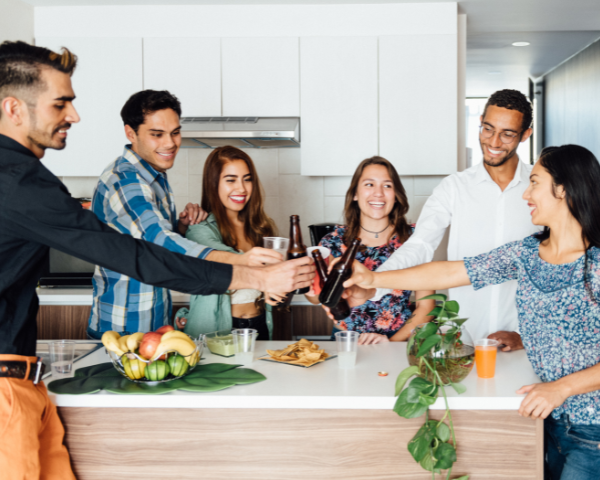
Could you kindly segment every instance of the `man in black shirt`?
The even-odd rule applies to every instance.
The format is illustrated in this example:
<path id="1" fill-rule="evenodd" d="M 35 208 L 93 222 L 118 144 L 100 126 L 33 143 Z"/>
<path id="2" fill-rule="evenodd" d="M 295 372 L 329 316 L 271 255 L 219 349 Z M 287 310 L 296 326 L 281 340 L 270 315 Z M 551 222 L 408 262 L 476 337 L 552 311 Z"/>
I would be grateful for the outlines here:
<path id="1" fill-rule="evenodd" d="M 228 289 L 254 288 L 263 291 L 290 291 L 310 285 L 315 271 L 307 258 L 260 268 L 227 265 L 184 256 L 120 233 L 100 222 L 93 213 L 85 210 L 70 195 L 65 186 L 40 163 L 46 148 L 61 149 L 66 146 L 67 130 L 80 120 L 72 104 L 75 97 L 70 80 L 77 58 L 65 49 L 61 56 L 46 49 L 25 44 L 6 42 L 0 46 L 0 451 L 0 471 L 3 479 L 24 478 L 73 479 L 66 450 L 62 443 L 64 432 L 54 406 L 49 400 L 44 385 L 40 383 L 35 354 L 38 301 L 35 290 L 50 247 L 132 277 L 145 283 L 194 294 L 222 294 Z M 16 410 L 15 403 L 28 407 Z"/>

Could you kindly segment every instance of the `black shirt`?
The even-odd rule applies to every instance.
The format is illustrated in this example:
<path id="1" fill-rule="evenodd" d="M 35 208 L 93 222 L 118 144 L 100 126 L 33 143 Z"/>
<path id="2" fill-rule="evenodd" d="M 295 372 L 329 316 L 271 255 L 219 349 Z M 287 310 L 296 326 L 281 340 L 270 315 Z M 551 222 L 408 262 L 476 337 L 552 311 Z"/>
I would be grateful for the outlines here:
<path id="1" fill-rule="evenodd" d="M 79 258 L 129 276 L 144 283 L 193 294 L 223 294 L 231 283 L 232 273 L 231 265 L 207 261 L 171 252 L 162 247 L 120 233 L 101 222 L 92 212 L 85 210 L 70 195 L 64 184 L 46 168 L 32 152 L 7 136 L 0 135 L 0 354 L 34 356 L 36 348 L 38 299 L 35 290 L 51 247 Z"/>

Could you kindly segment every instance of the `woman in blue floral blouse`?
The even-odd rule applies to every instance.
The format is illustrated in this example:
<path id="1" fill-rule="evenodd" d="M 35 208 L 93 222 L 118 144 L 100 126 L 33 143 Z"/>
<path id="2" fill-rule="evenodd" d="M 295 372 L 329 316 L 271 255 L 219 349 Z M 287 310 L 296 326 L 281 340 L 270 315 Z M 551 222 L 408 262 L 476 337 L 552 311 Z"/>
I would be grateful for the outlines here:
<path id="1" fill-rule="evenodd" d="M 388 160 L 377 156 L 365 160 L 357 167 L 346 195 L 345 213 L 346 225 L 338 225 L 334 231 L 328 234 L 321 240 L 320 245 L 330 248 L 332 257 L 337 258 L 343 253 L 354 238 L 360 237 L 362 243 L 356 259 L 370 270 L 375 270 L 393 254 L 412 233 L 415 228 L 407 223 L 405 215 L 409 207 L 404 188 L 394 167 Z M 414 327 L 431 319 L 427 314 L 436 306 L 433 300 L 418 301 L 413 315 L 410 308 L 410 296 L 412 292 L 408 290 L 396 290 L 376 302 L 368 301 L 364 304 L 352 309 L 350 317 L 334 324 L 338 330 L 350 330 L 360 332 L 359 343 L 366 344 L 394 341 L 405 341 Z M 418 291 L 415 298 L 419 298 L 435 293 L 432 291 Z M 317 297 L 306 295 L 310 302 L 318 303 Z"/>
<path id="2" fill-rule="evenodd" d="M 524 386 L 517 393 L 526 394 L 519 411 L 522 416 L 545 419 L 546 453 L 546 480 L 597 480 L 600 476 L 600 165 L 592 153 L 579 145 L 544 148 L 530 175 L 530 184 L 523 196 L 531 209 L 532 223 L 546 227 L 542 233 L 505 245 L 490 252 L 456 262 L 436 262 L 406 270 L 376 274 L 358 266 L 346 286 L 356 285 L 368 289 L 377 287 L 422 289 L 431 288 L 441 289 L 471 284 L 477 289 L 511 280 L 518 280 L 517 302 L 520 331 L 524 347 L 536 373 L 544 383 Z M 360 298 L 360 289 L 352 289 L 351 304 Z"/>

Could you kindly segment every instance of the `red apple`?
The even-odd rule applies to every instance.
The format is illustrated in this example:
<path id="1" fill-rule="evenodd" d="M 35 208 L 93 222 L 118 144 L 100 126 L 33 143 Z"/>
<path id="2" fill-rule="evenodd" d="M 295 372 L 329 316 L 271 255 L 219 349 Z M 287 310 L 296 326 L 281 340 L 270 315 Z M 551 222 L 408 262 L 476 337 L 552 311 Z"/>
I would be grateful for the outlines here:
<path id="1" fill-rule="evenodd" d="M 145 358 L 150 359 L 154 354 L 161 340 L 162 334 L 155 332 L 147 332 L 143 337 L 139 347 L 139 354 Z"/>
<path id="2" fill-rule="evenodd" d="M 161 334 L 161 335 L 169 331 L 173 331 L 174 329 L 174 327 L 170 325 L 165 325 L 154 331 L 157 333 Z"/>

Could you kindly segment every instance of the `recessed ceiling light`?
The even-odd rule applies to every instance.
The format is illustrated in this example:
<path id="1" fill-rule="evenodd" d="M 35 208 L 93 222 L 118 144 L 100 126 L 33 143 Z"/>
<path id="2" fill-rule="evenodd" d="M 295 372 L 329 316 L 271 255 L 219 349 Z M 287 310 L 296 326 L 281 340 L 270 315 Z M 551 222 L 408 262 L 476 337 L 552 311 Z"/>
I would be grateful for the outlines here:
<path id="1" fill-rule="evenodd" d="M 530 44 L 530 42 L 523 41 L 521 42 L 514 42 L 513 41 L 512 46 L 519 47 L 529 46 Z"/>

